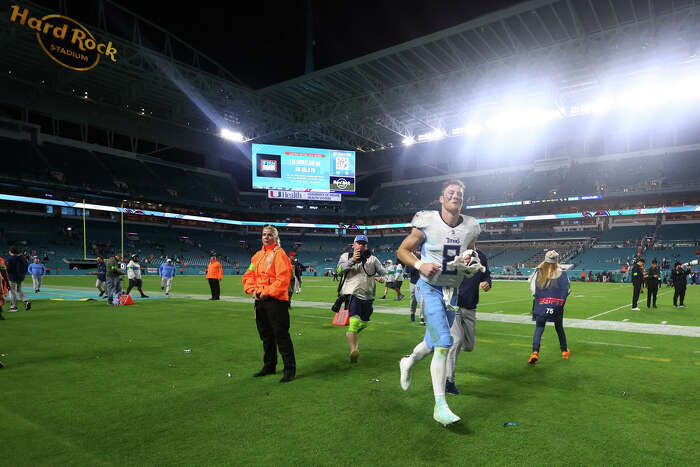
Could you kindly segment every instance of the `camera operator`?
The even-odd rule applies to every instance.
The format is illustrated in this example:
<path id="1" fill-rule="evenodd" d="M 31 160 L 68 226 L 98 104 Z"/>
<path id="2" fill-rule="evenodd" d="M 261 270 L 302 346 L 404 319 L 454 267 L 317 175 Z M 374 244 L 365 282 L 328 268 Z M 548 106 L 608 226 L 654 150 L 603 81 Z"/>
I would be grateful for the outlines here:
<path id="1" fill-rule="evenodd" d="M 352 250 L 352 255 L 348 252 L 343 253 L 340 258 L 337 270 L 344 275 L 344 282 L 341 293 L 350 296 L 348 311 L 349 319 L 349 329 L 347 333 L 348 344 L 350 349 L 350 363 L 356 363 L 359 357 L 358 342 L 358 334 L 367 327 L 372 313 L 376 282 L 383 282 L 382 277 L 386 272 L 379 259 L 372 255 L 368 247 L 368 238 L 364 235 L 357 235 L 354 240 Z"/>

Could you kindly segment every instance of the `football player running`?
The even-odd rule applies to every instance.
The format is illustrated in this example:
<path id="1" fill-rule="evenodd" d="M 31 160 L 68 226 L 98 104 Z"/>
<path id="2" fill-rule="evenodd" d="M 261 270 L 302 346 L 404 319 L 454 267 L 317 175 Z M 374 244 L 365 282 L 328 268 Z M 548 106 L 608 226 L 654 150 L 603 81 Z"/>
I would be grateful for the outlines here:
<path id="1" fill-rule="evenodd" d="M 450 329 L 455 317 L 455 308 L 449 303 L 458 297 L 453 291 L 459 287 L 464 277 L 475 274 L 481 267 L 477 256 L 471 254 L 481 229 L 476 219 L 460 214 L 464 195 L 464 184 L 458 180 L 450 180 L 445 183 L 439 199 L 441 206 L 441 211 L 421 211 L 416 213 L 411 223 L 413 229 L 396 252 L 400 261 L 420 271 L 420 278 L 416 284 L 415 293 L 417 301 L 423 304 L 427 324 L 425 337 L 414 349 L 412 354 L 400 359 L 401 387 L 407 391 L 411 383 L 411 367 L 434 350 L 430 369 L 435 400 L 433 419 L 445 426 L 461 420 L 450 410 L 445 400 L 446 370 L 446 357 L 453 340 Z M 420 246 L 422 259 L 418 259 L 412 252 Z"/>

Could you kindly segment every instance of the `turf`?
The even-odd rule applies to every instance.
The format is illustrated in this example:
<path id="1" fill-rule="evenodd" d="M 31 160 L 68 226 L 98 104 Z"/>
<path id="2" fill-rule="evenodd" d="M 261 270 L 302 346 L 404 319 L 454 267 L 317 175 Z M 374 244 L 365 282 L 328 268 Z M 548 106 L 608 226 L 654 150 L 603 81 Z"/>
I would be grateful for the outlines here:
<path id="1" fill-rule="evenodd" d="M 101 301 L 84 302 L 35 300 L 32 311 L 9 314 L 0 325 L 0 352 L 7 368 L 0 370 L 0 417 L 4 431 L 3 465 L 81 464 L 350 464 L 355 465 L 478 464 L 650 464 L 697 465 L 695 446 L 700 423 L 693 415 L 700 403 L 697 391 L 700 351 L 697 338 L 567 328 L 571 360 L 561 360 L 554 329 L 544 333 L 540 362 L 534 367 L 527 365 L 532 333 L 532 325 L 479 321 L 475 351 L 461 354 L 456 378 L 463 395 L 449 397 L 450 406 L 465 422 L 445 430 L 433 421 L 429 358 L 415 366 L 413 388 L 403 393 L 398 384 L 398 359 L 420 341 L 424 329 L 402 315 L 375 313 L 371 327 L 360 336 L 360 363 L 349 365 L 344 329 L 330 325 L 331 313 L 320 308 L 295 305 L 292 310 L 292 336 L 297 354 L 298 380 L 280 385 L 281 374 L 257 379 L 250 376 L 262 366 L 261 348 L 250 303 L 173 298 L 144 300 L 131 307 L 109 307 Z M 614 284 L 575 284 L 566 317 L 586 318 L 624 304 L 631 294 L 631 287 Z M 659 323 L 697 325 L 698 288 L 688 287 L 688 307 L 681 312 L 669 307 L 670 296 L 659 297 L 659 310 L 634 312 L 622 308 L 595 320 L 632 321 Z M 479 311 L 512 314 L 527 313 L 528 301 L 525 283 L 498 282 L 482 299 Z M 331 301 L 334 283 L 325 278 L 308 278 L 298 301 Z M 172 294 L 207 296 L 206 280 L 196 277 L 176 277 Z M 95 280 L 85 277 L 46 277 L 44 287 L 90 288 Z M 225 277 L 221 294 L 242 296 L 239 278 Z M 377 301 L 377 309 L 406 308 L 406 302 Z M 161 294 L 156 279 L 148 277 L 145 288 L 153 297 Z"/>

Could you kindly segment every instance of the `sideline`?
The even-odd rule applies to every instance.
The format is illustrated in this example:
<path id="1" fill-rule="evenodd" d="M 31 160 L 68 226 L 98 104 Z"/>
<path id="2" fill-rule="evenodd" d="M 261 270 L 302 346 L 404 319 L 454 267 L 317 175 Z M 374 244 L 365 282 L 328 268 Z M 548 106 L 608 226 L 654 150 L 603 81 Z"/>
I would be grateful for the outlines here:
<path id="1" fill-rule="evenodd" d="M 700 326 L 687 326 L 607 321 L 600 320 L 564 318 L 565 327 L 594 330 L 617 331 L 624 332 L 692 337 L 700 337 Z M 486 313 L 477 311 L 477 319 L 482 321 L 499 322 L 534 325 L 530 315 L 513 315 L 497 313 Z M 326 310 L 330 312 L 331 302 L 322 302 L 293 300 L 291 313 L 294 314 L 294 307 L 306 307 Z M 380 313 L 398 315 L 408 315 L 409 311 L 405 309 L 375 306 L 373 311 Z M 171 293 L 171 298 L 179 298 L 201 300 L 206 300 L 210 299 L 210 294 L 185 294 Z M 252 298 L 244 297 L 222 296 L 221 301 L 253 304 Z M 66 287 L 66 289 L 84 289 L 75 287 Z M 95 288 L 84 288 L 90 290 Z"/>

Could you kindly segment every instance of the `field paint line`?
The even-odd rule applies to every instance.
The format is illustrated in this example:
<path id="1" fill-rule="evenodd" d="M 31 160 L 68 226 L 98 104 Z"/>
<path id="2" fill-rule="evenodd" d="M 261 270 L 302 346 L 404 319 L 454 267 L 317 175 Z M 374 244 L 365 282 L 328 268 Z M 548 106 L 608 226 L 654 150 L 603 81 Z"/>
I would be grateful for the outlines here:
<path id="1" fill-rule="evenodd" d="M 631 307 L 631 303 L 630 303 L 611 310 L 586 318 L 587 319 L 593 319 L 611 312 L 619 310 L 626 307 Z M 670 293 L 670 291 L 668 291 L 657 295 L 657 297 Z"/>
<path id="2" fill-rule="evenodd" d="M 668 321 L 665 321 L 665 320 L 660 323 L 661 324 L 668 324 Z"/>
<path id="3" fill-rule="evenodd" d="M 694 337 L 700 337 L 700 326 L 665 325 L 611 321 L 565 318 L 563 323 L 567 327 L 594 330 L 608 330 L 626 332 Z M 477 311 L 477 320 L 484 321 L 535 325 L 529 316 L 503 314 L 497 313 L 486 313 Z M 294 314 L 294 306 L 323 309 L 330 311 L 331 302 L 314 302 L 293 300 L 291 314 Z M 409 315 L 409 308 L 390 308 L 377 306 L 373 308 L 376 313 L 382 313 L 400 315 Z M 245 297 L 221 296 L 222 301 L 253 304 L 252 298 Z M 190 294 L 176 295 L 172 293 L 173 298 L 183 298 L 209 300 L 210 294 Z M 385 324 L 378 321 L 372 321 L 377 324 Z M 78 287 L 70 287 L 75 291 Z M 324 319 L 323 317 L 313 317 Z"/>
<path id="4" fill-rule="evenodd" d="M 511 343 L 510 346 L 525 347 L 531 348 L 531 344 L 513 343 Z"/>
<path id="5" fill-rule="evenodd" d="M 586 319 L 590 320 L 595 318 L 609 313 L 615 311 L 619 310 L 626 307 L 631 307 L 631 303 L 630 303 L 607 311 L 587 318 Z"/>
<path id="6" fill-rule="evenodd" d="M 631 320 L 628 318 L 626 318 L 621 321 L 623 322 L 628 322 Z"/>
<path id="7" fill-rule="evenodd" d="M 387 330 L 384 332 L 395 334 L 401 334 L 405 335 L 406 334 L 410 334 L 409 332 L 403 331 L 391 330 Z"/>
<path id="8" fill-rule="evenodd" d="M 532 301 L 532 300 L 531 296 L 530 298 L 520 299 L 504 300 L 506 301 L 490 302 L 484 303 L 480 301 L 479 303 L 479 307 L 481 307 L 491 305 L 516 302 L 527 301 Z"/>
<path id="9" fill-rule="evenodd" d="M 481 339 L 477 338 L 476 341 L 476 342 L 483 343 L 496 343 L 496 341 L 488 339 Z"/>
<path id="10" fill-rule="evenodd" d="M 576 341 L 579 343 L 591 344 L 596 345 L 605 345 L 610 346 L 625 347 L 643 349 L 648 349 L 648 350 L 652 349 L 652 347 L 646 346 L 640 346 L 623 344 L 611 343 L 604 342 L 586 341 Z"/>
<path id="11" fill-rule="evenodd" d="M 564 318 L 564 324 L 565 328 L 574 328 L 594 330 L 616 331 L 649 334 L 671 335 L 675 336 L 694 337 L 700 337 L 700 326 L 661 325 L 657 324 L 626 322 Z M 531 318 L 518 315 L 477 312 L 477 321 L 484 321 L 533 325 L 534 323 Z"/>
<path id="12" fill-rule="evenodd" d="M 700 351 L 696 351 L 693 353 L 700 354 Z"/>
<path id="13" fill-rule="evenodd" d="M 644 360 L 648 361 L 661 362 L 667 363 L 672 361 L 673 360 L 667 358 L 651 357 L 639 356 L 629 355 L 625 355 L 625 358 Z"/>
<path id="14" fill-rule="evenodd" d="M 695 365 L 700 365 L 700 362 L 695 362 Z"/>

